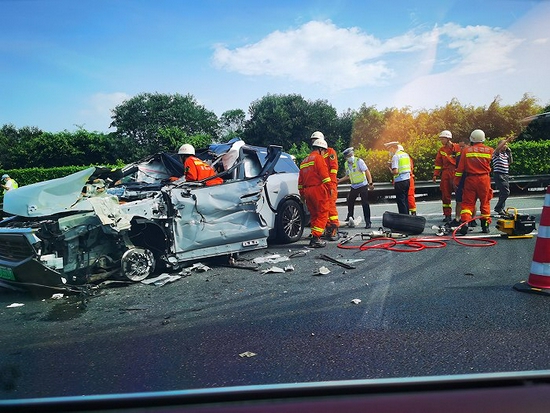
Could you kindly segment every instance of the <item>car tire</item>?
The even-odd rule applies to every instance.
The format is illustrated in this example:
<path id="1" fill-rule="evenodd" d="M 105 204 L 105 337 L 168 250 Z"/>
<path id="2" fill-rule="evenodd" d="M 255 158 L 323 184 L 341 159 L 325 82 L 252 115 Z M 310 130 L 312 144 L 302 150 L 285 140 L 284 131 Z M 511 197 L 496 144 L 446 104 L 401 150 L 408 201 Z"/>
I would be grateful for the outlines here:
<path id="1" fill-rule="evenodd" d="M 302 206 L 298 201 L 291 199 L 286 199 L 278 209 L 275 221 L 276 241 L 284 244 L 296 242 L 301 239 L 304 229 L 304 210 Z"/>
<path id="2" fill-rule="evenodd" d="M 383 213 L 383 227 L 398 231 L 404 233 L 412 235 L 416 235 L 420 234 L 424 231 L 425 227 L 426 221 L 425 217 L 402 214 L 387 211 Z"/>

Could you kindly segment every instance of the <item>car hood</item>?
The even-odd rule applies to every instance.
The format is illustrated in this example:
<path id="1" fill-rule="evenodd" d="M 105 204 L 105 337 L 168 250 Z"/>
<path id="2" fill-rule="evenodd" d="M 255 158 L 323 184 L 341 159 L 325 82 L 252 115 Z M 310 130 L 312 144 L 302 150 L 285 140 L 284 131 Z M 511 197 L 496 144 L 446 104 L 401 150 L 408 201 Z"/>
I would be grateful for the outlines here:
<path id="1" fill-rule="evenodd" d="M 91 176 L 93 176 L 97 168 L 92 167 L 64 177 L 20 187 L 18 189 L 7 192 L 4 197 L 3 210 L 9 214 L 27 217 L 38 217 L 47 216 L 60 213 L 79 211 L 89 211 L 94 210 L 92 206 L 86 199 L 82 199 L 82 191 Z"/>

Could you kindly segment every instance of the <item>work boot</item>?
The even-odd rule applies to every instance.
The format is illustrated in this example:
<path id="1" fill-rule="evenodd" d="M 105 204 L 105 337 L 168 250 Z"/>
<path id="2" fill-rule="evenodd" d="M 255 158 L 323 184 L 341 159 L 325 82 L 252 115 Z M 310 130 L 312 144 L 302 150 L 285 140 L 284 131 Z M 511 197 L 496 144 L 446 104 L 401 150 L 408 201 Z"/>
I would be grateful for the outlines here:
<path id="1" fill-rule="evenodd" d="M 469 222 L 468 225 L 470 227 L 477 227 L 477 222 L 474 220 L 473 220 Z"/>
<path id="2" fill-rule="evenodd" d="M 490 231 L 488 222 L 485 220 L 481 220 L 481 227 L 482 233 L 489 233 Z"/>
<path id="3" fill-rule="evenodd" d="M 468 225 L 464 224 L 458 231 L 459 234 L 463 235 L 467 235 L 468 231 Z"/>
<path id="4" fill-rule="evenodd" d="M 330 241 L 337 241 L 339 237 L 338 236 L 338 227 L 335 225 L 330 225 L 330 226 L 325 227 L 324 238 Z"/>
<path id="5" fill-rule="evenodd" d="M 326 242 L 325 241 L 321 241 L 320 237 L 313 236 L 309 244 L 309 247 L 314 248 L 321 248 L 326 246 Z"/>

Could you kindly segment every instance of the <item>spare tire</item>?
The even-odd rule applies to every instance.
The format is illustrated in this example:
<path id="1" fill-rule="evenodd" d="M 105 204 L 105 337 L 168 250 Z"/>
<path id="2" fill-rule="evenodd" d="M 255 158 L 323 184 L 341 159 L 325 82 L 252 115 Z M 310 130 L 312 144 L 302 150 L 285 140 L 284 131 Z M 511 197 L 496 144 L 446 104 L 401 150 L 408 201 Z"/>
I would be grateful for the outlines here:
<path id="1" fill-rule="evenodd" d="M 425 217 L 419 216 L 414 215 L 402 214 L 386 211 L 383 215 L 383 221 L 382 225 L 386 228 L 411 235 L 416 235 L 421 234 L 424 230 L 426 222 Z"/>

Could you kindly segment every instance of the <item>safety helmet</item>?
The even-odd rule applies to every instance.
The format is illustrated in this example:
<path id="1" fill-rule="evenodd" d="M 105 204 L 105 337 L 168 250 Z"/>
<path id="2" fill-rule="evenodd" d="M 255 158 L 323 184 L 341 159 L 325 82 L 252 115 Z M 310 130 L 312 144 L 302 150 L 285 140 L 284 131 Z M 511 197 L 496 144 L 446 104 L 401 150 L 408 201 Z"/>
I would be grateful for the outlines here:
<path id="1" fill-rule="evenodd" d="M 485 140 L 485 132 L 479 129 L 475 129 L 477 130 L 472 131 L 470 137 L 470 141 L 473 142 L 477 143 L 484 142 Z"/>
<path id="2" fill-rule="evenodd" d="M 3 180 L 5 180 L 10 177 L 9 176 L 8 174 L 3 174 L 1 178 Z"/>
<path id="3" fill-rule="evenodd" d="M 320 139 L 325 140 L 324 134 L 323 133 L 319 131 L 316 131 L 311 135 L 310 140 L 315 140 Z"/>
<path id="4" fill-rule="evenodd" d="M 444 130 L 440 132 L 438 137 L 441 138 L 446 138 L 452 140 L 452 133 L 448 130 Z"/>
<path id="5" fill-rule="evenodd" d="M 323 139 L 321 139 L 319 138 L 315 140 L 312 145 L 314 147 L 326 149 L 328 148 L 327 142 Z"/>
<path id="6" fill-rule="evenodd" d="M 395 147 L 397 147 L 397 151 L 404 151 L 404 149 L 402 145 L 399 144 Z"/>
<path id="7" fill-rule="evenodd" d="M 348 148 L 343 151 L 343 155 L 346 157 L 354 153 L 354 148 L 352 147 L 350 147 Z"/>
<path id="8" fill-rule="evenodd" d="M 180 155 L 195 155 L 195 148 L 190 144 L 184 144 L 179 148 L 178 153 Z"/>

